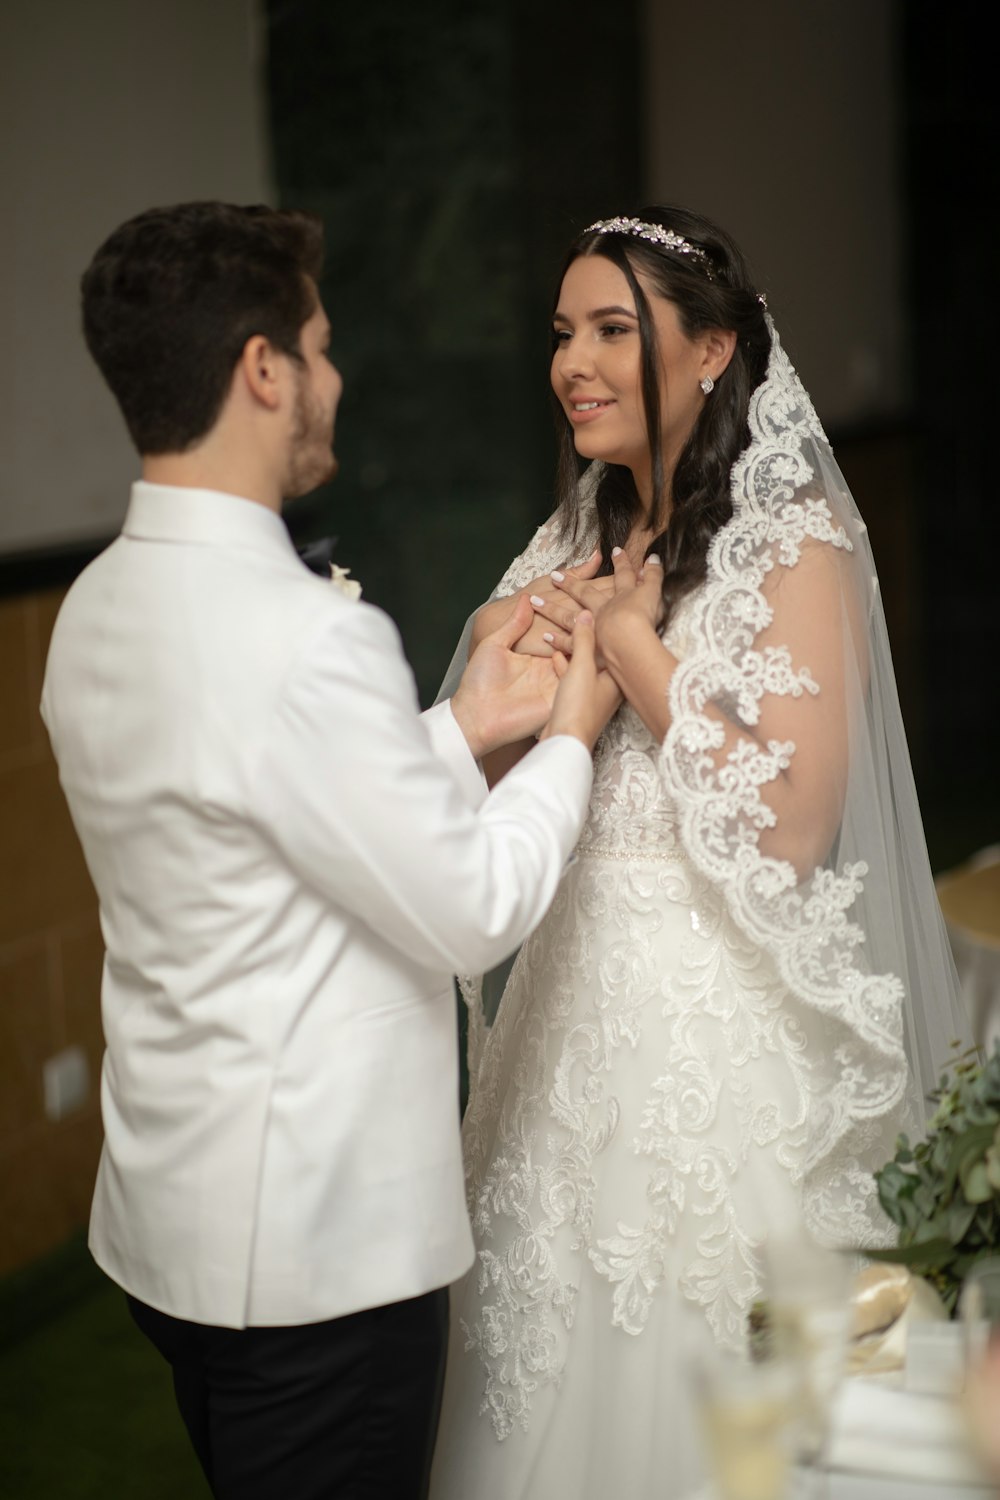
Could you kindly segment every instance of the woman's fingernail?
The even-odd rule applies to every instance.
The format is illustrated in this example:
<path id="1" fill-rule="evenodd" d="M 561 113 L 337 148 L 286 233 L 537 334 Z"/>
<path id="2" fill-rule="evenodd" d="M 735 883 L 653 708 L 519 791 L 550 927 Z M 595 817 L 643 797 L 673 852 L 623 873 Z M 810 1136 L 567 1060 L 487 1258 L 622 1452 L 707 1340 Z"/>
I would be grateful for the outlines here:
<path id="1" fill-rule="evenodd" d="M 530 595 L 530 603 L 534 606 L 540 608 L 545 607 L 545 600 L 537 595 Z"/>
<path id="2" fill-rule="evenodd" d="M 593 623 L 593 614 L 588 610 L 583 610 L 576 617 L 576 624 L 580 624 L 589 625 Z"/>
<path id="3" fill-rule="evenodd" d="M 650 554 L 645 561 L 646 565 L 652 564 L 658 566 L 662 566 L 662 561 L 657 554 Z"/>
<path id="4" fill-rule="evenodd" d="M 544 632 L 542 637 L 544 641 L 550 644 L 554 643 L 554 634 L 550 632 Z"/>
<path id="5" fill-rule="evenodd" d="M 553 570 L 550 575 L 555 582 L 560 583 L 564 581 L 565 575 L 562 571 Z"/>
<path id="6" fill-rule="evenodd" d="M 612 558 L 620 556 L 622 551 L 621 547 L 616 546 L 612 550 Z"/>

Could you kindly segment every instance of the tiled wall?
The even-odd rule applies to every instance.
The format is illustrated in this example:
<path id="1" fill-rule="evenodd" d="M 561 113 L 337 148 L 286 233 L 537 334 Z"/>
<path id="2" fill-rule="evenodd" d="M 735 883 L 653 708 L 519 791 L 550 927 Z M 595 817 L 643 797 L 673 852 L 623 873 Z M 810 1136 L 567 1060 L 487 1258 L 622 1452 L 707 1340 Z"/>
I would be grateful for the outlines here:
<path id="1" fill-rule="evenodd" d="M 86 1220 L 100 1146 L 99 1075 L 102 1048 L 99 996 L 103 952 L 95 897 L 64 801 L 38 708 L 44 661 L 52 625 L 64 590 L 58 589 L 0 599 L 0 1022 L 0 1276 L 57 1246 Z M 54 1124 L 45 1115 L 42 1072 L 44 1060 L 72 1044 L 84 1048 L 90 1069 L 90 1094 L 81 1110 Z"/>

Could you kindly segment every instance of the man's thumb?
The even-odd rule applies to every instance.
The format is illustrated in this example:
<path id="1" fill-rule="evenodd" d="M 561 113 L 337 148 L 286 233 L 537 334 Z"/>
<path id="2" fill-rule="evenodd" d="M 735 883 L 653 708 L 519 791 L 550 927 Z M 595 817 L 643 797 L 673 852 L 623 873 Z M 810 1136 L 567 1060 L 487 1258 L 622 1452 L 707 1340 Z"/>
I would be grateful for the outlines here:
<path id="1" fill-rule="evenodd" d="M 573 646 L 573 661 L 576 661 L 579 651 L 581 666 L 593 668 L 596 647 L 594 627 L 594 616 L 590 610 L 582 610 L 576 618 L 572 634 Z"/>
<path id="2" fill-rule="evenodd" d="M 487 638 L 507 649 L 511 649 L 530 627 L 534 618 L 534 611 L 527 595 L 522 593 L 518 595 L 511 612 L 498 628 Z"/>

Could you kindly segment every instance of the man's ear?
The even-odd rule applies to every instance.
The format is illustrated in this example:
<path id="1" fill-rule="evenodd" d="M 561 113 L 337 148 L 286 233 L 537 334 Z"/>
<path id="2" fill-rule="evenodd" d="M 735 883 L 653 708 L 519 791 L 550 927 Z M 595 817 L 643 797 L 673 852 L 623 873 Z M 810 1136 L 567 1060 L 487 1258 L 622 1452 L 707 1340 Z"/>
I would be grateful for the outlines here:
<path id="1" fill-rule="evenodd" d="M 269 410 L 276 410 L 281 403 L 284 385 L 287 375 L 287 357 L 280 354 L 263 335 L 255 335 L 246 342 L 236 368 L 236 375 L 243 380 L 251 396 Z"/>
<path id="2" fill-rule="evenodd" d="M 737 338 L 735 330 L 717 329 L 709 329 L 702 335 L 703 343 L 703 373 L 708 375 L 716 381 L 728 366 L 735 350 Z"/>

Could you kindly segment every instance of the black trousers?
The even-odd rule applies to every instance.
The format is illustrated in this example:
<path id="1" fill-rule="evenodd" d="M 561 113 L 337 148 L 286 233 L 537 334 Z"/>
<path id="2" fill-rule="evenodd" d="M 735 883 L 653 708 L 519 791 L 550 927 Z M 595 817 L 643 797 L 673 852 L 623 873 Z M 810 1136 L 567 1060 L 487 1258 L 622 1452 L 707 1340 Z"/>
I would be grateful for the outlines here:
<path id="1" fill-rule="evenodd" d="M 314 1324 L 237 1330 L 182 1321 L 127 1297 L 133 1319 L 171 1365 L 178 1407 L 216 1500 L 422 1500 L 426 1494 L 442 1395 L 448 1324 L 447 1288 L 420 1297 Z"/>

